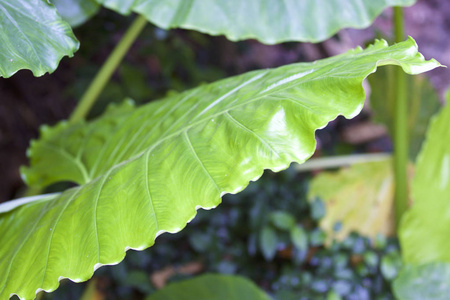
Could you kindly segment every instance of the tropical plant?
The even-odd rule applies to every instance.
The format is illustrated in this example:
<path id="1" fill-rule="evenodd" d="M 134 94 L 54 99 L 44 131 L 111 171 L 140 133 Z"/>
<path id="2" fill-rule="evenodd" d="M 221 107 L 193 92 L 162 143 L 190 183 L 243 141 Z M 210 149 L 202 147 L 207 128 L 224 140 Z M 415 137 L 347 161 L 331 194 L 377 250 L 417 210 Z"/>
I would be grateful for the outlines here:
<path id="1" fill-rule="evenodd" d="M 315 1 L 175 1 L 85 1 L 53 0 L 55 6 L 43 0 L 9 2 L 0 0 L 0 18 L 5 29 L 0 35 L 0 75 L 7 78 L 21 69 L 29 69 L 37 76 L 54 71 L 61 57 L 73 55 L 79 45 L 68 24 L 79 25 L 95 14 L 100 4 L 123 14 L 135 12 L 140 14 L 97 75 L 68 122 L 64 121 L 53 127 L 42 126 L 40 139 L 32 142 L 29 150 L 30 166 L 22 169 L 23 180 L 31 186 L 42 188 L 56 182 L 69 181 L 79 185 L 62 192 L 25 198 L 0 205 L 0 269 L 0 299 L 16 294 L 23 299 L 33 299 L 39 291 L 51 292 L 57 288 L 62 277 L 77 282 L 88 280 L 100 266 L 120 263 L 128 249 L 142 250 L 153 245 L 157 236 L 165 232 L 176 233 L 195 217 L 197 208 L 210 209 L 216 207 L 225 193 L 238 193 L 251 181 L 257 180 L 265 168 L 280 172 L 293 162 L 304 163 L 315 151 L 314 133 L 339 115 L 352 118 L 361 111 L 365 96 L 361 82 L 382 65 L 399 65 L 407 74 L 419 74 L 439 66 L 438 62 L 424 59 L 412 38 L 389 47 L 383 39 L 364 49 L 358 48 L 341 55 L 310 63 L 293 64 L 274 69 L 254 71 L 206 85 L 136 108 L 129 99 L 120 105 L 111 105 L 101 117 L 88 122 L 83 120 L 111 75 L 148 20 L 163 28 L 177 27 L 197 30 L 211 34 L 223 34 L 232 40 L 255 38 L 267 44 L 290 40 L 319 42 L 343 27 L 366 27 L 386 6 L 414 4 L 411 0 L 362 1 L 348 1 L 328 0 L 327 11 Z M 443 112 L 430 130 L 427 144 L 441 145 L 438 157 L 428 145 L 419 157 L 414 206 L 401 222 L 400 233 L 406 261 L 415 264 L 449 261 L 445 237 L 448 187 L 446 145 L 441 143 L 449 113 Z M 401 151 L 396 157 L 397 223 L 406 208 L 406 175 L 406 155 Z M 427 247 L 422 242 L 437 215 L 443 220 Z M 445 163 L 438 186 L 430 185 L 428 173 L 438 169 Z M 285 230 L 291 230 L 294 244 L 304 245 L 298 227 L 291 223 Z M 439 210 L 421 200 L 432 192 Z M 400 149 L 405 145 L 401 129 L 395 133 Z M 397 75 L 399 98 L 404 99 L 401 75 Z M 272 219 L 275 225 L 283 227 L 282 215 L 275 214 Z M 406 111 L 400 104 L 400 115 L 395 118 L 400 125 Z M 397 285 L 403 287 L 410 277 L 403 277 Z M 400 9 L 396 7 L 397 22 L 401 22 Z M 320 25 L 310 22 L 311 18 L 319 20 Z M 334 14 L 340 10 L 347 15 Z"/>

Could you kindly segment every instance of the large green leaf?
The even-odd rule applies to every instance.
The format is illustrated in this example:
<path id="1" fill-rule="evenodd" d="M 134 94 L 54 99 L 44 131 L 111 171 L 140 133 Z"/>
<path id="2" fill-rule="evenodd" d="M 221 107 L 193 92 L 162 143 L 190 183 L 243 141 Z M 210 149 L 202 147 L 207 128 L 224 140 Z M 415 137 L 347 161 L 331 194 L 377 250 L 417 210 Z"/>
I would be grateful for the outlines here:
<path id="1" fill-rule="evenodd" d="M 407 76 L 407 85 L 406 89 L 408 104 L 408 117 L 409 151 L 411 160 L 414 161 L 419 152 L 424 139 L 429 120 L 440 109 L 440 102 L 437 93 L 429 81 L 426 76 Z M 391 135 L 393 134 L 394 119 L 395 89 L 395 67 L 387 67 L 379 71 L 368 79 L 373 91 L 370 96 L 370 105 L 373 109 L 375 113 L 375 120 L 384 124 L 387 126 Z"/>
<path id="2" fill-rule="evenodd" d="M 244 277 L 227 275 L 206 274 L 190 279 L 170 284 L 166 287 L 147 297 L 147 300 L 190 300 L 194 299 L 217 300 L 239 300 L 243 299 L 254 300 L 270 300 L 269 296 L 252 282 Z"/>
<path id="3" fill-rule="evenodd" d="M 277 171 L 284 169 L 293 161 L 304 162 L 315 150 L 314 132 L 341 114 L 348 118 L 356 115 L 361 110 L 365 96 L 361 82 L 380 65 L 400 64 L 406 72 L 413 74 L 429 70 L 439 65 L 435 60 L 424 62 L 413 39 L 404 42 L 388 47 L 385 41 L 379 41 L 365 50 L 359 48 L 339 56 L 311 63 L 294 64 L 275 69 L 255 71 L 207 85 L 135 109 L 126 104 L 109 110 L 106 115 L 90 123 L 60 124 L 54 128 L 43 129 L 41 139 L 30 147 L 31 167 L 23 171 L 24 178 L 31 184 L 45 185 L 62 180 L 73 181 L 83 185 L 68 190 L 58 196 L 27 203 L 0 215 L 0 270 L 0 298 L 16 293 L 25 298 L 33 298 L 37 289 L 51 291 L 57 288 L 59 278 L 68 278 L 77 282 L 89 279 L 96 268 L 108 264 L 116 264 L 122 260 L 127 249 L 143 249 L 152 245 L 159 234 L 166 232 L 178 232 L 194 217 L 198 208 L 212 208 L 220 204 L 222 194 L 239 192 L 252 180 L 259 178 L 265 168 Z"/>
<path id="4" fill-rule="evenodd" d="M 449 299 L 450 291 L 450 263 L 431 263 L 426 265 L 414 266 L 409 265 L 402 269 L 399 275 L 395 280 L 393 285 L 393 289 L 397 299 L 402 300 L 421 300 L 425 299 L 430 300 L 445 300 Z"/>
<path id="5" fill-rule="evenodd" d="M 431 122 L 424 145 L 418 157 L 415 176 L 412 185 L 412 196 L 414 203 L 411 210 L 406 213 L 402 219 L 400 230 L 400 238 L 404 261 L 413 264 L 419 264 L 431 262 L 450 262 L 450 142 L 450 106 L 446 105 L 442 110 Z"/>
<path id="6" fill-rule="evenodd" d="M 72 26 L 77 26 L 82 24 L 99 11 L 100 5 L 94 0 L 51 0 L 57 9 L 59 14 Z"/>
<path id="7" fill-rule="evenodd" d="M 162 28 L 179 28 L 192 29 L 213 35 L 224 35 L 233 41 L 254 38 L 264 43 L 271 44 L 286 41 L 303 41 L 316 42 L 325 40 L 343 28 L 363 28 L 369 26 L 378 15 L 388 6 L 406 6 L 414 4 L 417 0 L 282 0 L 173 0 L 95 0 L 99 3 L 122 14 L 128 14 L 133 11 L 143 15 L 151 22 Z"/>
<path id="8" fill-rule="evenodd" d="M 55 70 L 59 62 L 63 56 L 73 56 L 73 53 L 78 49 L 79 45 L 69 25 L 58 15 L 54 6 L 50 4 L 45 0 L 0 0 L 0 76 L 5 77 L 10 77 L 19 70 L 24 69 L 28 69 L 32 71 L 35 76 L 41 76 L 47 72 L 51 73 Z"/>

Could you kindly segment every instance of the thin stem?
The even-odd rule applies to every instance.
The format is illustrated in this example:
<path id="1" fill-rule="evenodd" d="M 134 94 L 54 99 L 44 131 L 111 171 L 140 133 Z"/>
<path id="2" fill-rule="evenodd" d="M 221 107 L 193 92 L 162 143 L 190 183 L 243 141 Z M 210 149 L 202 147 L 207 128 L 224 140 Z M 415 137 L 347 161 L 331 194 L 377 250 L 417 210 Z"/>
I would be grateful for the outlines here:
<path id="1" fill-rule="evenodd" d="M 395 42 L 398 43 L 403 41 L 404 39 L 404 27 L 403 8 L 401 7 L 394 7 L 394 17 L 393 15 L 394 21 L 393 19 L 394 25 L 394 34 Z"/>
<path id="2" fill-rule="evenodd" d="M 125 55 L 139 34 L 145 26 L 147 22 L 144 16 L 138 16 L 126 32 L 119 43 L 115 48 L 101 68 L 87 90 L 82 97 L 80 101 L 70 117 L 69 122 L 73 123 L 85 118 L 93 105 L 115 71 Z"/>
<path id="3" fill-rule="evenodd" d="M 394 91 L 395 95 L 394 114 L 394 131 L 393 135 L 394 151 L 394 167 L 395 189 L 395 221 L 397 229 L 403 214 L 408 209 L 408 186 L 407 175 L 408 153 L 408 131 L 407 126 L 408 122 L 407 113 L 408 115 L 406 89 L 406 76 L 401 68 L 396 68 L 395 73 L 395 80 Z M 400 43 L 404 39 L 403 16 L 403 11 L 401 7 L 394 7 L 394 25 L 395 41 Z"/>
<path id="4" fill-rule="evenodd" d="M 349 166 L 354 164 L 363 163 L 373 162 L 384 161 L 391 158 L 391 155 L 387 153 L 376 153 L 374 154 L 356 154 L 352 155 L 336 156 L 321 158 L 314 158 L 310 159 L 304 163 L 299 165 L 295 165 L 295 169 L 299 172 L 305 172 L 315 170 L 336 168 Z"/>

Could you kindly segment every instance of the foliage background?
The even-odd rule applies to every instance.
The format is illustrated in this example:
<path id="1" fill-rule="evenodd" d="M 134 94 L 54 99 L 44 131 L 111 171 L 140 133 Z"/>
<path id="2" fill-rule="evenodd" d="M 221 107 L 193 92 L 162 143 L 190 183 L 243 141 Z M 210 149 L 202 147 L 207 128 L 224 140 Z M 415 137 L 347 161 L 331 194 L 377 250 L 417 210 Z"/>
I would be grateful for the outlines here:
<path id="1" fill-rule="evenodd" d="M 257 242 L 259 231 L 270 221 L 258 219 L 253 227 L 245 222 L 244 211 L 255 211 L 253 198 L 266 199 L 262 209 L 270 210 L 295 211 L 295 217 L 301 219 L 308 231 L 310 245 L 317 248 L 322 258 L 323 233 L 314 228 L 318 219 L 305 199 L 308 177 L 290 173 L 280 177 L 269 174 L 264 178 L 266 184 L 255 184 L 239 198 L 226 198 L 223 206 L 213 212 L 217 217 L 209 215 L 208 219 L 218 220 L 216 225 L 209 223 L 200 215 L 186 231 L 173 237 L 168 235 L 163 236 L 156 247 L 141 253 L 132 253 L 125 263 L 115 267 L 113 272 L 108 266 L 98 271 L 98 284 L 105 291 L 102 296 L 127 299 L 131 296 L 141 298 L 155 289 L 155 282 L 148 278 L 157 271 L 200 261 L 195 267 L 225 273 L 239 272 L 256 280 L 262 287 L 275 293 L 280 290 L 306 288 L 289 279 L 290 270 L 282 268 L 293 260 L 305 268 L 312 267 L 310 275 L 317 279 L 311 293 L 322 291 L 320 272 L 329 273 L 326 269 L 317 271 L 307 254 L 283 253 L 290 249 L 290 240 L 285 237 L 279 243 L 275 261 L 266 263 Z M 194 32 L 179 30 L 165 31 L 148 25 L 94 108 L 91 117 L 99 114 L 111 99 L 121 99 L 128 95 L 141 104 L 164 96 L 167 92 L 179 91 L 221 78 L 260 68 L 273 67 L 299 61 L 311 61 L 337 54 L 391 32 L 390 10 L 386 10 L 367 30 L 343 30 L 330 40 L 319 44 L 291 43 L 269 46 L 253 41 L 233 43 L 222 37 L 213 37 Z M 37 138 L 40 124 L 53 124 L 68 116 L 95 73 L 132 20 L 104 9 L 90 23 L 75 30 L 75 34 L 81 42 L 81 48 L 73 59 L 64 58 L 56 73 L 35 79 L 29 71 L 21 71 L 13 78 L 0 80 L 0 188 L 0 202 L 21 196 L 23 187 L 18 170 L 20 165 L 26 164 L 25 151 L 31 138 Z M 450 2 L 443 0 L 422 0 L 412 7 L 405 9 L 406 33 L 415 37 L 422 53 L 428 58 L 434 57 L 444 65 L 450 65 L 450 39 L 446 38 L 450 29 Z M 369 123 L 371 112 L 367 110 L 353 120 L 338 119 L 318 133 L 319 147 L 316 156 L 362 152 L 389 151 L 391 146 L 385 130 L 381 129 L 375 135 L 358 134 L 357 126 L 375 126 Z M 386 276 L 379 272 L 382 257 L 397 250 L 396 241 L 391 241 L 379 249 L 367 249 L 366 238 L 354 235 L 350 244 L 337 245 L 333 253 L 342 255 L 347 272 L 361 280 L 361 287 L 364 274 L 380 281 L 381 290 L 386 290 Z M 450 73 L 442 68 L 427 74 L 441 95 L 450 81 Z M 53 295 L 54 299 L 80 296 L 85 285 L 66 284 Z M 290 207 L 282 207 L 277 199 L 293 199 Z M 374 259 L 367 251 L 377 256 L 375 272 L 368 266 Z M 184 274 L 176 274 L 171 280 L 195 273 L 195 268 Z M 211 238 L 219 238 L 215 246 L 222 249 L 213 249 Z M 231 246 L 230 235 L 241 238 Z M 257 266 L 273 271 L 259 272 Z M 350 262 L 355 253 L 359 262 Z M 340 261 L 332 260 L 330 268 Z M 113 288 L 116 294 L 107 294 Z M 233 261 L 241 256 L 242 262 Z M 252 237 L 255 249 L 251 250 Z"/>

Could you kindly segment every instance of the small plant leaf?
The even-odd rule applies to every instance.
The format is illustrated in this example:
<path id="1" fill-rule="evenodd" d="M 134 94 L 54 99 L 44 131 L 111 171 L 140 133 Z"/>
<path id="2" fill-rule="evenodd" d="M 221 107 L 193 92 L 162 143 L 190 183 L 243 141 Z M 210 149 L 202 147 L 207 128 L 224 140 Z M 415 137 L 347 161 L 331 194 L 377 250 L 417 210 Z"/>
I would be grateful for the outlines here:
<path id="1" fill-rule="evenodd" d="M 293 227 L 295 226 L 295 218 L 290 214 L 286 212 L 282 211 L 277 211 L 270 214 L 270 219 L 275 227 L 282 230 L 289 230 Z"/>
<path id="2" fill-rule="evenodd" d="M 291 229 L 290 234 L 291 240 L 293 244 L 298 250 L 302 251 L 306 251 L 308 248 L 308 235 L 305 231 L 300 225 L 296 225 Z"/>
<path id="3" fill-rule="evenodd" d="M 234 276 L 228 275 L 206 274 L 194 278 L 173 283 L 146 298 L 146 300 L 190 300 L 194 299 L 223 300 L 237 300 L 241 299 L 262 300 L 270 300 L 271 298 L 262 290 L 251 281 L 244 277 L 233 275 Z"/>
<path id="4" fill-rule="evenodd" d="M 276 253 L 278 244 L 278 239 L 276 231 L 271 227 L 270 226 L 266 226 L 261 230 L 260 239 L 260 247 L 263 254 L 266 260 L 270 260 L 269 261 L 273 259 Z"/>
<path id="5" fill-rule="evenodd" d="M 312 201 L 310 206 L 311 208 L 311 215 L 312 219 L 317 221 L 324 217 L 326 213 L 326 208 L 324 202 L 319 198 L 317 197 L 313 200 Z"/>
<path id="6" fill-rule="evenodd" d="M 397 277 L 398 274 L 402 266 L 402 263 L 400 255 L 396 252 L 392 252 L 382 258 L 381 264 L 380 269 L 381 267 L 381 272 L 383 275 L 385 279 L 390 281 Z"/>
<path id="7" fill-rule="evenodd" d="M 416 170 L 412 185 L 412 192 L 413 204 L 411 209 L 404 214 L 401 221 L 399 235 L 405 262 L 416 265 L 433 262 L 450 262 L 450 215 L 450 105 L 447 104 L 431 121 L 424 144 L 417 160 Z"/>
<path id="8" fill-rule="evenodd" d="M 224 35 L 232 41 L 247 39 L 256 39 L 267 44 L 273 44 L 288 41 L 300 41 L 317 42 L 322 41 L 330 37 L 342 28 L 361 28 L 368 27 L 379 14 L 386 8 L 390 6 L 408 6 L 414 4 L 417 0 L 345 0 L 297 0 L 291 1 L 269 0 L 172 0 L 168 1 L 154 0 L 95 0 L 105 6 L 122 14 L 128 14 L 132 11 L 144 15 L 150 22 L 165 29 L 176 28 L 192 29 L 213 35 Z"/>
<path id="9" fill-rule="evenodd" d="M 76 39 L 70 27 L 58 14 L 54 6 L 50 4 L 45 0 L 0 0 L 0 22 L 1 26 L 0 35 L 0 76 L 7 78 L 11 76 L 21 69 L 28 69 L 32 71 L 35 76 L 41 76 L 47 72 L 51 73 L 56 69 L 59 62 L 63 56 L 67 56 L 72 57 L 74 52 L 78 49 L 79 43 Z"/>
<path id="10" fill-rule="evenodd" d="M 339 56 L 311 63 L 294 64 L 271 70 L 255 71 L 206 85 L 136 108 L 127 103 L 108 110 L 105 115 L 91 122 L 72 124 L 62 123 L 53 128 L 42 128 L 40 141 L 34 141 L 28 153 L 31 157 L 31 167 L 23 169 L 23 177 L 28 183 L 43 186 L 60 181 L 72 181 L 81 185 L 54 196 L 29 202 L 0 214 L 0 285 L 0 299 L 16 293 L 23 299 L 33 299 L 37 290 L 53 291 L 62 277 L 78 282 L 89 279 L 95 270 L 103 265 L 120 263 L 128 249 L 144 249 L 153 245 L 157 236 L 165 232 L 179 232 L 196 214 L 196 209 L 216 207 L 225 193 L 237 193 L 246 187 L 250 180 L 258 179 L 266 168 L 279 171 L 288 167 L 291 162 L 304 162 L 315 150 L 314 132 L 341 114 L 349 118 L 358 115 L 365 97 L 361 82 L 380 65 L 400 64 L 407 73 L 420 73 L 440 66 L 435 60 L 425 61 L 418 52 L 416 43 L 411 39 L 389 47 L 385 41 L 379 41 L 365 50 L 359 48 Z"/>
<path id="11" fill-rule="evenodd" d="M 426 265 L 416 266 L 408 265 L 402 269 L 399 275 L 395 280 L 393 284 L 394 293 L 397 299 L 402 300 L 421 300 L 425 299 L 436 300 L 447 300 L 450 294 L 450 263 L 431 263 Z"/>

